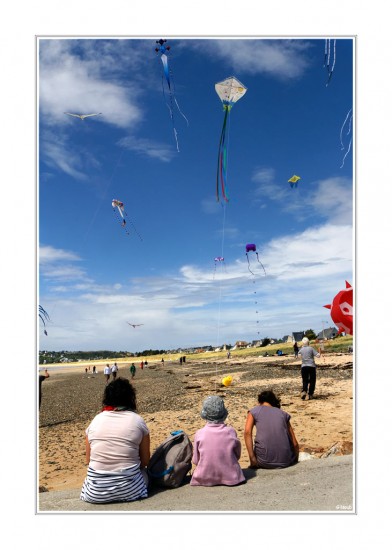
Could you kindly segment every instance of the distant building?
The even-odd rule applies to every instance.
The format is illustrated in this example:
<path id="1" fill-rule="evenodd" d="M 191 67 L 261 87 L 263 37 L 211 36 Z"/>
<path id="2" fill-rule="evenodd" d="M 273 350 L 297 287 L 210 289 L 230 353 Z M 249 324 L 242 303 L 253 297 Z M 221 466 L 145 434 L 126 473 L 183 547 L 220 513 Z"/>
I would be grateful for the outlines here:
<path id="1" fill-rule="evenodd" d="M 285 343 L 292 343 L 293 341 L 293 336 L 291 335 L 285 335 L 284 337 L 283 335 L 282 342 Z"/>
<path id="2" fill-rule="evenodd" d="M 245 341 L 237 341 L 235 345 L 236 349 L 240 348 L 244 348 L 247 347 L 248 343 Z"/>
<path id="3" fill-rule="evenodd" d="M 317 335 L 317 339 L 327 339 L 327 340 L 335 338 L 338 334 L 338 330 L 334 327 L 330 327 L 325 329 L 318 334 Z"/>
<path id="4" fill-rule="evenodd" d="M 303 332 L 293 332 L 292 335 L 293 338 L 292 342 L 300 342 L 305 335 L 306 334 L 302 331 Z"/>

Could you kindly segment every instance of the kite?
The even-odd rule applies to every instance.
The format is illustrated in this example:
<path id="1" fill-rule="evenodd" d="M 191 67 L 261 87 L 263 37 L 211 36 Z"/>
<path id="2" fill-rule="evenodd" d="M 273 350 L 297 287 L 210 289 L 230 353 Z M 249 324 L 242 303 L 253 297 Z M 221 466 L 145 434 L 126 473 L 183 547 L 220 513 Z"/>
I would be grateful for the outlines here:
<path id="1" fill-rule="evenodd" d="M 348 120 L 348 126 L 347 135 L 348 137 L 351 133 L 352 125 L 352 117 L 353 119 L 352 109 L 350 109 L 347 114 L 344 122 L 341 128 L 340 135 L 341 150 L 344 151 L 345 147 L 342 136 L 344 129 L 345 126 Z M 350 151 L 352 142 L 352 137 L 351 135 L 350 141 L 348 145 L 348 148 L 343 158 L 342 163 L 340 167 L 341 169 L 344 165 L 344 163 L 347 156 Z"/>
<path id="2" fill-rule="evenodd" d="M 215 276 L 217 264 L 221 263 L 223 267 L 225 265 L 224 262 L 224 257 L 218 256 L 214 258 L 214 277 L 212 278 L 215 278 Z"/>
<path id="3" fill-rule="evenodd" d="M 176 142 L 177 151 L 179 152 L 178 134 L 175 126 L 174 117 L 174 109 L 173 105 L 175 104 L 179 112 L 184 118 L 188 125 L 189 125 L 188 121 L 186 117 L 182 112 L 180 108 L 174 93 L 173 77 L 169 65 L 167 52 L 170 50 L 170 46 L 166 45 L 167 39 L 161 39 L 156 41 L 159 46 L 155 48 L 156 52 L 161 54 L 161 59 L 163 67 L 163 73 L 166 79 L 168 89 L 169 97 L 169 101 L 167 101 L 164 88 L 163 79 L 163 74 L 162 77 L 162 88 L 164 97 L 168 108 L 170 113 L 170 117 L 172 122 L 174 135 Z"/>
<path id="4" fill-rule="evenodd" d="M 290 183 L 290 187 L 293 188 L 297 188 L 298 184 L 297 182 L 302 178 L 298 177 L 300 176 L 294 175 L 287 181 Z"/>
<path id="5" fill-rule="evenodd" d="M 227 202 L 229 201 L 226 190 L 227 170 L 227 156 L 228 158 L 226 138 L 229 115 L 232 107 L 246 93 L 247 89 L 235 77 L 229 77 L 223 81 L 215 84 L 215 90 L 222 102 L 224 113 L 224 119 L 220 138 L 218 154 L 218 161 L 216 181 L 216 195 L 218 203 L 219 201 L 219 185 L 220 183 L 223 199 Z"/>
<path id="6" fill-rule="evenodd" d="M 144 324 L 132 324 L 128 322 L 127 323 L 134 328 L 139 327 L 137 326 L 141 326 Z"/>
<path id="7" fill-rule="evenodd" d="M 46 326 L 46 321 L 49 321 L 50 319 L 49 315 L 48 314 L 44 308 L 40 305 L 39 306 L 39 317 L 43 323 L 44 327 Z M 46 330 L 45 328 L 44 333 L 46 336 L 48 335 Z"/>
<path id="8" fill-rule="evenodd" d="M 86 119 L 85 118 L 97 116 L 101 115 L 102 113 L 83 114 L 75 114 L 66 112 L 66 113 L 63 114 L 67 114 L 67 115 L 79 118 L 82 120 Z"/>
<path id="9" fill-rule="evenodd" d="M 228 377 L 223 378 L 221 382 L 222 382 L 222 386 L 223 385 L 226 387 L 230 386 L 232 382 L 232 377 L 230 376 L 226 376 Z"/>
<path id="10" fill-rule="evenodd" d="M 325 42 L 324 65 L 327 71 L 328 75 L 328 79 L 326 85 L 327 86 L 331 80 L 336 60 L 336 40 L 337 39 L 333 40 L 333 58 L 332 67 L 331 64 L 331 40 L 326 38 Z"/>
<path id="11" fill-rule="evenodd" d="M 120 224 L 124 229 L 128 236 L 130 236 L 130 234 L 126 226 L 126 223 L 125 216 L 128 216 L 124 208 L 124 204 L 123 202 L 113 198 L 112 203 L 112 207 L 115 214 Z M 133 226 L 133 228 L 141 240 L 142 240 L 141 236 L 140 235 L 136 230 L 131 221 L 131 225 Z"/>
<path id="12" fill-rule="evenodd" d="M 251 274 L 254 275 L 250 268 L 250 265 L 248 253 L 251 252 L 255 252 L 257 259 L 258 263 L 262 266 L 264 273 L 265 274 L 266 274 L 265 271 L 263 264 L 260 262 L 257 250 L 256 249 L 256 245 L 254 244 L 247 244 L 246 247 L 246 254 L 248 262 L 248 268 Z"/>
<path id="13" fill-rule="evenodd" d="M 339 333 L 344 332 L 349 335 L 353 335 L 353 288 L 346 280 L 346 288 L 337 293 L 330 304 L 322 306 L 332 311 L 330 312 L 332 320 L 339 329 Z"/>

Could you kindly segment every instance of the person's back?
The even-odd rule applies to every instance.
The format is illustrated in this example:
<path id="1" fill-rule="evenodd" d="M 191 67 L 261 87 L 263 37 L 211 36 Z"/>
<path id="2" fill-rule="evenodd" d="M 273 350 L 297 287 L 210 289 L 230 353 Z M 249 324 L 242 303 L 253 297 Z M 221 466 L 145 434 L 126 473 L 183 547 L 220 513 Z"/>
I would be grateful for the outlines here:
<path id="1" fill-rule="evenodd" d="M 279 408 L 270 406 L 260 405 L 253 408 L 249 411 L 254 419 L 256 427 L 256 434 L 254 444 L 254 451 L 256 455 L 258 464 L 262 467 L 267 468 L 284 468 L 291 465 L 296 462 L 296 457 L 291 445 L 288 429 L 288 423 L 290 419 L 290 415 Z"/>
<path id="2" fill-rule="evenodd" d="M 203 428 L 197 431 L 194 438 L 192 462 L 196 465 L 190 484 L 203 486 L 226 485 L 232 486 L 244 482 L 245 478 L 238 462 L 241 455 L 241 444 L 234 429 L 224 423 L 228 413 L 224 405 L 223 399 L 217 396 L 209 396 L 204 401 L 201 416 L 207 423 Z"/>
<path id="3" fill-rule="evenodd" d="M 237 485 L 245 480 L 243 473 L 238 461 L 241 455 L 241 444 L 237 436 L 236 431 L 232 427 L 222 423 L 216 424 L 209 422 L 201 429 L 196 432 L 194 440 L 194 450 L 193 461 L 198 463 L 192 477 L 190 485 L 201 485 L 205 486 L 224 485 Z"/>

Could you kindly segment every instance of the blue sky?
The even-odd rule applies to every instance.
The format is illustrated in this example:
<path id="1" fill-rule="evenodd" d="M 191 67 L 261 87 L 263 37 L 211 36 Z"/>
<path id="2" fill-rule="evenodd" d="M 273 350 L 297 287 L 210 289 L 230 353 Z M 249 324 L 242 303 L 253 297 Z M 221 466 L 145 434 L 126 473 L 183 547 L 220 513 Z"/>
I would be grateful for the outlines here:
<path id="1" fill-rule="evenodd" d="M 156 37 L 142 39 L 44 38 L 38 39 L 39 140 L 38 231 L 39 253 L 39 302 L 50 315 L 46 337 L 40 324 L 39 349 L 62 350 L 110 349 L 135 351 L 183 346 L 216 345 L 266 337 L 279 338 L 294 331 L 334 326 L 325 307 L 353 276 L 353 145 L 348 149 L 355 127 L 343 126 L 348 111 L 354 107 L 353 38 L 337 38 L 334 73 L 328 86 L 324 58 L 325 38 L 211 39 Z M 216 200 L 215 187 L 218 147 L 223 120 L 223 107 L 213 85 L 233 75 L 247 87 L 247 92 L 233 107 L 230 114 L 227 186 L 230 200 L 224 205 Z M 163 90 L 167 90 L 155 39 L 167 38 L 169 61 L 177 101 L 189 124 L 177 109 L 173 111 L 180 152 L 176 148 L 173 127 Z M 129 235 L 121 227 L 110 204 L 113 198 L 124 201 Z M 252 275 L 249 271 L 244 245 L 254 242 L 267 276 L 251 252 Z M 63 113 L 103 113 L 83 121 Z M 295 173 L 301 177 L 296 190 L 286 181 Z M 226 258 L 215 267 L 215 256 Z M 143 325 L 134 329 L 127 322 Z"/>

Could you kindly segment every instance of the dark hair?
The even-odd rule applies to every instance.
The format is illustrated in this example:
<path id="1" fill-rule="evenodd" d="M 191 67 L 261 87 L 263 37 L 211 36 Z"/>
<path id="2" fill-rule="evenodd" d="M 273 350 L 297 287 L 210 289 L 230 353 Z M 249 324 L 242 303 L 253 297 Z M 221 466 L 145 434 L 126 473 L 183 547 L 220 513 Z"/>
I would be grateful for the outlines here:
<path id="1" fill-rule="evenodd" d="M 105 388 L 102 402 L 103 406 L 124 407 L 136 411 L 136 391 L 127 378 L 119 377 L 108 384 Z"/>
<path id="2" fill-rule="evenodd" d="M 265 390 L 267 391 L 262 391 L 258 396 L 258 402 L 261 404 L 265 402 L 269 403 L 272 407 L 280 408 L 280 399 L 275 395 L 273 391 Z"/>

